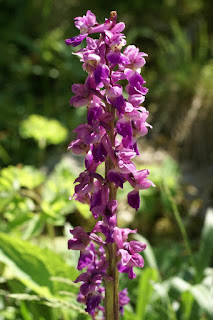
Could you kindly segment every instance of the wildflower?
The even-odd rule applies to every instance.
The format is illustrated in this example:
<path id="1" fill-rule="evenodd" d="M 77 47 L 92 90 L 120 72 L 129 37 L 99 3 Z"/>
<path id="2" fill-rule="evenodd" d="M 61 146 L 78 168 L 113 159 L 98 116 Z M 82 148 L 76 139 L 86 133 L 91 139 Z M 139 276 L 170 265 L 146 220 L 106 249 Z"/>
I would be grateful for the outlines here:
<path id="1" fill-rule="evenodd" d="M 144 262 L 141 252 L 145 250 L 146 244 L 134 240 L 128 241 L 128 235 L 137 231 L 126 228 L 122 229 L 117 226 L 117 210 L 119 205 L 116 199 L 116 192 L 118 188 L 123 188 L 124 183 L 129 183 L 133 190 L 128 193 L 127 199 L 130 206 L 138 210 L 140 205 L 139 191 L 155 185 L 148 179 L 149 169 L 138 170 L 132 160 L 139 154 L 137 146 L 137 138 L 146 134 L 151 127 L 146 121 L 149 114 L 145 107 L 141 106 L 148 91 L 143 78 L 140 74 L 141 70 L 145 63 L 145 54 L 132 44 L 123 49 L 127 42 L 123 32 L 125 25 L 122 21 L 117 23 L 117 13 L 113 11 L 108 19 L 102 24 L 98 23 L 94 14 L 89 9 L 84 17 L 75 17 L 75 26 L 81 33 L 65 41 L 67 45 L 78 46 L 86 39 L 86 47 L 80 49 L 75 53 L 83 63 L 83 68 L 88 75 L 84 84 L 72 84 L 72 90 L 74 94 L 70 100 L 70 104 L 77 108 L 87 106 L 87 123 L 81 124 L 75 129 L 76 139 L 69 144 L 68 149 L 72 150 L 74 154 L 85 155 L 85 169 L 75 181 L 75 192 L 73 197 L 78 201 L 89 205 L 94 218 L 98 220 L 91 232 L 85 232 L 82 227 L 76 227 L 70 231 L 73 236 L 68 242 L 68 249 L 79 250 L 80 254 L 77 270 L 86 270 L 76 278 L 76 283 L 81 282 L 80 290 L 77 300 L 86 304 L 86 310 L 94 320 L 97 312 L 102 311 L 107 320 L 109 320 L 109 309 L 112 309 L 114 315 L 117 320 L 119 310 L 123 315 L 123 308 L 129 301 L 126 288 L 118 293 L 117 272 L 127 273 L 130 279 L 136 278 L 133 268 L 138 267 L 143 268 Z M 99 165 L 105 161 L 105 177 L 96 172 Z M 106 300 L 110 296 L 116 297 L 117 304 L 109 305 Z M 127 81 L 126 89 L 127 97 L 124 93 L 124 87 L 119 83 L 120 79 Z M 99 33 L 98 38 L 94 39 L 88 35 Z M 101 304 L 105 299 L 105 305 Z"/>

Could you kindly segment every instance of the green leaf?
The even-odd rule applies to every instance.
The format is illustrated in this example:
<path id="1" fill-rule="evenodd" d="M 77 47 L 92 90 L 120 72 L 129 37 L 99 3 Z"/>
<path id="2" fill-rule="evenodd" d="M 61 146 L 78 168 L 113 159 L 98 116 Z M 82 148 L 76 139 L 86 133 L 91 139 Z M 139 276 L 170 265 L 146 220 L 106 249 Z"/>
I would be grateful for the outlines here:
<path id="1" fill-rule="evenodd" d="M 91 213 L 88 206 L 80 203 L 74 200 L 75 199 L 70 200 L 70 198 L 74 192 L 74 181 L 76 177 L 79 172 L 79 168 L 77 166 L 75 162 L 69 159 L 65 158 L 57 164 L 54 170 L 46 182 L 44 186 L 42 194 L 43 199 L 41 206 L 47 220 L 55 225 L 64 225 L 64 216 L 67 214 L 72 212 L 77 209 L 82 215 L 86 219 L 90 217 Z"/>
<path id="2" fill-rule="evenodd" d="M 167 282 L 169 286 L 175 289 L 179 292 L 181 293 L 186 292 L 186 291 L 191 293 L 199 306 L 206 312 L 211 316 L 213 316 L 213 295 L 208 288 L 201 284 L 196 285 L 192 285 L 186 281 L 178 277 L 174 277 Z"/>
<path id="3" fill-rule="evenodd" d="M 168 296 L 169 287 L 167 281 L 163 281 L 165 282 L 159 282 L 153 283 L 154 291 L 153 301 L 159 300 L 160 299 L 163 303 L 168 304 L 170 303 L 169 294 Z"/>
<path id="4" fill-rule="evenodd" d="M 212 317 L 213 317 L 213 295 L 206 287 L 201 284 L 197 284 L 199 285 L 192 286 L 190 291 L 194 297 L 199 306 Z"/>
<path id="5" fill-rule="evenodd" d="M 15 172 L 19 181 L 21 187 L 24 187 L 29 189 L 33 189 L 37 187 L 42 183 L 44 182 L 45 178 L 46 177 L 44 173 L 33 167 L 28 165 L 20 168 L 18 167 L 13 167 L 16 168 L 16 172 Z"/>
<path id="6" fill-rule="evenodd" d="M 153 282 L 157 281 L 158 275 L 158 273 L 156 269 L 146 268 L 148 269 L 143 270 L 140 277 L 139 281 L 138 290 L 137 302 L 136 307 L 136 317 L 135 319 L 139 320 L 143 320 L 145 317 L 146 312 L 148 304 L 149 304 L 150 300 L 153 290 L 152 282 Z"/>
<path id="7" fill-rule="evenodd" d="M 27 307 L 25 302 L 22 301 L 20 304 L 20 312 L 24 320 L 33 320 L 33 318 L 30 312 Z"/>
<path id="8" fill-rule="evenodd" d="M 30 301 L 40 301 L 40 298 L 36 295 L 32 295 L 25 293 L 18 293 L 16 294 L 7 294 L 6 296 L 13 299 L 17 300 L 21 301 L 19 300 Z"/>
<path id="9" fill-rule="evenodd" d="M 124 320 L 130 320 L 135 319 L 135 315 L 136 316 L 132 309 L 131 305 L 129 304 L 125 306 L 124 311 Z"/>
<path id="10" fill-rule="evenodd" d="M 49 144 L 59 144 L 66 140 L 68 132 L 68 131 L 59 121 L 51 119 L 51 120 L 48 119 L 40 115 L 38 115 L 34 114 L 22 122 L 19 128 L 20 135 L 24 138 L 32 138 L 37 141 L 40 147 L 40 148 L 44 148 Z"/>
<path id="11" fill-rule="evenodd" d="M 23 198 L 17 194 L 17 196 L 13 197 L 13 198 L 5 208 L 3 213 L 8 222 L 8 229 L 11 229 L 16 227 L 22 224 L 26 221 L 32 218 L 33 214 L 31 212 L 34 208 L 34 204 L 32 200 L 28 198 Z"/>
<path id="12" fill-rule="evenodd" d="M 35 214 L 26 225 L 26 229 L 24 230 L 22 238 L 23 240 L 27 240 L 31 237 L 33 236 L 35 237 L 39 235 L 42 231 L 44 227 L 44 221 L 41 215 L 42 214 Z"/>
<path id="13" fill-rule="evenodd" d="M 168 188 L 172 190 L 176 190 L 178 186 L 179 170 L 178 163 L 170 157 L 168 157 L 170 156 L 166 157 L 161 165 L 154 164 L 150 164 L 149 169 L 150 169 L 150 173 L 149 178 L 151 180 L 155 183 L 157 187 L 163 182 L 167 183 Z M 153 191 L 157 189 L 149 188 L 147 191 L 149 190 L 149 192 L 155 192 Z M 143 169 L 143 167 L 139 166 L 139 169 Z"/>
<path id="14" fill-rule="evenodd" d="M 1 170 L 0 183 L 0 195 L 2 194 L 1 193 L 13 190 L 19 190 L 21 186 L 22 187 L 30 189 L 33 189 L 39 186 L 43 182 L 45 178 L 45 174 L 33 167 L 28 165 L 26 166 L 19 167 L 15 166 L 10 166 Z"/>
<path id="15" fill-rule="evenodd" d="M 47 249 L 42 249 L 39 247 L 26 241 L 21 240 L 5 234 L 0 233 L 0 261 L 9 266 L 15 276 L 30 289 L 41 296 L 50 297 L 58 292 L 59 290 L 76 291 L 76 288 L 66 284 L 51 280 L 51 276 L 66 278 L 70 280 L 74 280 L 78 273 L 74 268 L 69 266 L 56 254 Z"/>
<path id="16" fill-rule="evenodd" d="M 50 204 L 54 204 L 54 202 L 59 202 L 63 200 L 64 204 L 63 213 L 67 213 L 73 211 L 74 206 L 73 202 L 68 199 L 74 192 L 74 182 L 76 175 L 73 171 L 78 172 L 78 170 L 73 162 L 69 159 L 64 159 L 57 164 L 52 173 L 48 178 L 44 186 L 43 190 L 42 195 L 46 202 Z"/>
<path id="17" fill-rule="evenodd" d="M 192 312 L 192 308 L 194 300 L 194 298 L 190 291 L 184 291 L 181 295 L 181 299 L 183 306 L 183 318 L 181 319 L 186 320 L 190 320 L 191 312 Z"/>
<path id="18" fill-rule="evenodd" d="M 184 280 L 179 277 L 174 277 L 169 280 L 168 281 L 169 285 L 175 289 L 179 292 L 181 292 L 182 294 L 182 292 L 191 290 L 191 284 Z"/>
<path id="19" fill-rule="evenodd" d="M 0 310 L 0 315 L 1 319 L 8 320 L 12 320 L 16 319 L 16 309 L 13 307 L 9 306 L 7 307 L 6 307 L 2 310 Z"/>
<path id="20" fill-rule="evenodd" d="M 203 273 L 204 269 L 209 266 L 213 252 L 213 209 L 209 208 L 206 213 L 204 224 L 201 235 L 200 245 L 198 254 L 197 259 L 198 276 L 201 280 Z"/>
<path id="21" fill-rule="evenodd" d="M 51 307 L 51 309 L 56 308 L 61 308 L 59 309 L 66 308 L 70 309 L 77 311 L 82 314 L 87 315 L 88 315 L 83 308 L 83 305 L 77 302 L 76 297 L 76 295 L 72 292 L 59 292 L 60 296 L 60 297 L 40 297 L 37 295 L 35 295 L 27 293 L 11 293 L 7 291 L 3 290 L 0 290 L 0 294 L 8 299 L 13 299 L 15 300 L 22 305 L 22 303 L 27 302 L 39 302 L 40 305 L 45 305 L 49 307 Z M 61 298 L 61 294 L 63 294 L 64 296 Z M 29 309 L 25 308 L 27 309 L 25 310 L 29 312 Z M 65 295 L 68 299 L 64 298 Z M 39 311 L 41 311 L 40 309 L 39 307 Z"/>

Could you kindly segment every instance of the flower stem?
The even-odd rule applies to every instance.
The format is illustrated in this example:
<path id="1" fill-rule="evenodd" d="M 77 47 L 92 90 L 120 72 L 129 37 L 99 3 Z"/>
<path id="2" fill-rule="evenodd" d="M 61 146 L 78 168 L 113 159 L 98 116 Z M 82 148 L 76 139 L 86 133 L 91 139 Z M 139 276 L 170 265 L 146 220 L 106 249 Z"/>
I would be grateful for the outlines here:
<path id="1" fill-rule="evenodd" d="M 106 254 L 108 265 L 107 274 L 113 278 L 113 281 L 105 281 L 105 320 L 119 320 L 119 278 L 117 266 L 118 259 L 116 254 L 117 252 L 117 243 L 108 243 L 107 246 Z M 113 117 L 110 127 L 110 132 L 108 133 L 112 147 L 116 146 L 115 145 L 114 125 L 115 121 L 115 109 L 111 105 L 107 105 L 107 109 L 106 111 L 111 113 Z M 117 190 L 113 183 L 108 181 L 108 186 L 110 191 L 109 196 L 109 200 L 116 200 L 116 192 Z M 105 175 L 107 180 L 108 171 L 114 168 L 114 164 L 109 156 L 107 156 L 105 164 Z"/>
<path id="2" fill-rule="evenodd" d="M 117 258 L 116 254 L 117 250 L 116 245 L 115 243 L 111 244 L 107 244 L 107 258 L 109 266 L 107 271 L 108 275 L 112 277 L 114 281 L 106 281 L 105 284 L 105 320 L 118 320 L 119 318 L 119 301 L 118 297 L 119 287 L 119 281 L 117 265 Z"/>

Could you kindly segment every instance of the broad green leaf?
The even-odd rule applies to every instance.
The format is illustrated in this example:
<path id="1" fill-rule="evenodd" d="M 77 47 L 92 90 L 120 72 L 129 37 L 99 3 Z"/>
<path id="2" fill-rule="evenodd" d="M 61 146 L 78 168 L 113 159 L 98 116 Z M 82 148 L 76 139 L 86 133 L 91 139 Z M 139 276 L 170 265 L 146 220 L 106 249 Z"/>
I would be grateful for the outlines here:
<path id="1" fill-rule="evenodd" d="M 9 306 L 7 307 L 2 310 L 0 310 L 0 319 L 8 320 L 12 320 L 16 319 L 16 308 Z"/>
<path id="2" fill-rule="evenodd" d="M 201 237 L 199 250 L 197 258 L 197 266 L 199 274 L 198 273 L 200 280 L 202 277 L 202 275 L 205 268 L 209 266 L 213 253 L 213 209 L 209 208 L 206 213 L 204 224 L 202 231 Z"/>
<path id="3" fill-rule="evenodd" d="M 45 174 L 34 167 L 26 165 L 28 166 L 10 166 L 1 170 L 0 183 L 0 192 L 7 191 L 11 190 L 12 189 L 18 190 L 20 187 L 24 187 L 30 189 L 36 188 L 38 186 L 43 182 L 45 178 Z"/>
<path id="4" fill-rule="evenodd" d="M 139 281 L 138 290 L 136 309 L 136 315 L 135 319 L 139 320 L 143 320 L 145 317 L 146 311 L 148 306 L 150 302 L 150 300 L 153 290 L 152 282 L 153 282 L 157 281 L 158 275 L 158 273 L 156 269 L 147 268 L 142 271 Z"/>
<path id="5" fill-rule="evenodd" d="M 192 286 L 190 291 L 194 297 L 197 303 L 204 311 L 208 313 L 209 316 L 213 317 L 213 294 L 211 294 L 207 288 L 201 284 L 197 284 L 199 285 Z"/>
<path id="6" fill-rule="evenodd" d="M 77 172 L 74 176 L 74 171 L 79 172 L 72 160 L 67 159 L 63 159 L 62 161 L 58 163 L 51 174 L 48 178 L 44 186 L 42 194 L 44 201 L 48 203 L 50 208 L 55 202 L 55 208 L 61 211 L 63 214 L 72 212 L 74 208 L 74 201 L 70 201 L 69 198 L 74 192 L 74 185 L 73 185 Z M 61 204 L 63 200 L 63 205 Z M 42 206 L 44 205 L 46 204 L 42 204 Z M 63 208 L 60 207 L 63 206 Z"/>
<path id="7" fill-rule="evenodd" d="M 182 320 L 190 320 L 191 313 L 194 300 L 194 298 L 190 291 L 184 291 L 181 295 L 181 301 L 183 305 L 183 316 Z"/>
<path id="8" fill-rule="evenodd" d="M 44 227 L 44 221 L 41 215 L 42 214 L 36 214 L 31 218 L 29 222 L 27 222 L 25 230 L 23 232 L 22 239 L 24 240 L 28 240 L 30 237 L 35 236 L 33 237 L 40 235 Z"/>
<path id="9" fill-rule="evenodd" d="M 152 304 L 157 304 L 157 305 L 165 316 L 165 319 L 173 320 L 177 320 L 177 316 L 176 314 L 168 293 L 169 291 L 169 286 L 168 281 L 165 281 L 160 283 L 158 282 L 153 283 L 153 287 L 154 289 L 152 297 Z M 158 317 L 155 319 L 158 320 Z M 160 303 L 160 304 L 158 303 L 159 301 Z M 169 314 L 169 319 L 168 317 Z"/>
<path id="10" fill-rule="evenodd" d="M 136 316 L 132 309 L 132 308 L 129 303 L 125 308 L 124 306 L 124 320 L 131 320 L 135 319 Z"/>
<path id="11" fill-rule="evenodd" d="M 191 289 L 191 284 L 184 280 L 179 277 L 173 277 L 172 279 L 168 280 L 169 285 L 176 289 L 178 292 L 182 292 L 187 291 Z"/>
<path id="12" fill-rule="evenodd" d="M 71 213 L 75 210 L 78 210 L 84 218 L 88 219 L 91 215 L 88 205 L 81 204 L 73 199 L 71 201 L 70 198 L 74 192 L 74 181 L 77 176 L 79 172 L 79 169 L 73 161 L 65 158 L 61 162 L 57 164 L 54 170 L 46 182 L 42 193 L 43 199 L 41 206 L 43 211 L 46 215 L 49 221 L 56 225 L 60 225 L 64 224 L 64 217 L 67 213 Z"/>
<path id="13" fill-rule="evenodd" d="M 212 284 L 213 278 L 213 268 L 206 268 L 204 271 L 204 277 L 202 281 L 202 283 L 207 289 L 208 287 L 210 291 L 213 296 L 213 288 Z"/>
<path id="14" fill-rule="evenodd" d="M 186 292 L 190 292 L 193 296 L 199 306 L 206 312 L 211 316 L 213 316 L 213 295 L 209 290 L 208 288 L 201 284 L 196 285 L 192 285 L 186 281 L 178 277 L 175 277 L 167 281 L 168 285 L 176 290 L 181 293 Z"/>
<path id="15" fill-rule="evenodd" d="M 10 293 L 6 291 L 1 290 L 0 293 L 4 296 L 8 298 L 13 299 L 19 301 L 30 301 L 39 302 L 46 305 L 51 306 L 51 308 L 56 308 L 71 307 L 75 310 L 79 311 L 81 313 L 86 314 L 86 312 L 81 308 L 81 304 L 78 303 L 76 299 L 76 295 L 72 292 L 62 292 L 61 290 L 61 294 L 66 295 L 70 298 L 71 297 L 72 302 L 66 299 L 58 297 L 57 298 L 53 297 L 40 297 L 37 295 L 30 294 L 26 293 Z M 75 301 L 72 300 L 75 299 Z"/>
<path id="16" fill-rule="evenodd" d="M 31 166 L 27 166 L 29 165 L 18 168 L 20 167 L 15 167 L 16 169 L 16 174 L 19 181 L 21 187 L 24 187 L 29 189 L 33 189 L 40 185 L 40 184 L 44 182 L 45 178 L 45 174 L 37 169 Z"/>
<path id="17" fill-rule="evenodd" d="M 150 172 L 149 179 L 153 181 L 156 185 L 158 187 L 162 182 L 162 181 L 166 183 L 169 189 L 173 190 L 177 189 L 178 185 L 179 171 L 178 164 L 170 157 L 166 157 L 162 164 L 161 165 L 151 164 L 149 166 Z M 157 189 L 149 188 L 147 191 L 149 190 L 151 192 Z M 144 167 L 139 167 L 139 169 L 144 169 Z"/>
<path id="18" fill-rule="evenodd" d="M 66 139 L 68 132 L 66 128 L 58 121 L 54 119 L 48 119 L 40 115 L 38 115 L 34 114 L 22 122 L 19 128 L 20 135 L 24 138 L 32 138 L 38 142 L 40 148 L 44 148 L 49 144 L 59 144 L 66 140 Z"/>
<path id="19" fill-rule="evenodd" d="M 67 202 L 65 199 L 58 199 L 60 200 L 56 200 L 52 203 L 50 203 L 44 200 L 41 205 L 42 213 L 43 220 L 45 220 L 49 223 L 57 226 L 61 226 L 64 225 L 65 219 L 65 214 L 71 211 L 72 213 L 72 206 L 67 198 Z M 70 209 L 70 210 L 67 209 L 71 208 Z"/>
<path id="20" fill-rule="evenodd" d="M 50 280 L 52 276 L 66 278 L 73 280 L 77 277 L 77 272 L 74 268 L 69 266 L 56 254 L 47 249 L 42 249 L 39 247 L 26 241 L 21 240 L 5 234 L 0 233 L 0 261 L 8 265 L 13 272 L 15 277 L 16 277 L 21 281 L 29 288 L 41 296 L 50 297 L 55 294 L 60 290 L 74 290 L 74 287 L 69 286 L 66 284 Z"/>
<path id="21" fill-rule="evenodd" d="M 22 224 L 32 218 L 33 216 L 32 212 L 35 206 L 32 200 L 28 198 L 23 198 L 19 195 L 17 193 L 17 196 L 13 197 L 13 201 L 9 202 L 5 209 L 3 213 L 8 222 L 8 230 L 9 230 L 18 226 Z"/>
<path id="22" fill-rule="evenodd" d="M 168 293 L 169 289 L 169 287 L 167 281 L 165 281 L 160 283 L 160 282 L 153 283 L 154 290 L 154 294 L 153 301 L 159 300 L 159 299 L 163 301 L 164 303 L 168 303 L 169 299 Z"/>

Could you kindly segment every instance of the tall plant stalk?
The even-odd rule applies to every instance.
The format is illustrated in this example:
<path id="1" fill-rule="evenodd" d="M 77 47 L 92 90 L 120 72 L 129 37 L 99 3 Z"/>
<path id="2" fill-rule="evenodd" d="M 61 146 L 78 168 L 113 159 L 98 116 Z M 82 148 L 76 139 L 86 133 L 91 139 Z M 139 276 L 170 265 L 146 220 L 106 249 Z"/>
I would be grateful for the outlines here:
<path id="1" fill-rule="evenodd" d="M 70 231 L 73 236 L 68 242 L 68 249 L 81 250 L 77 270 L 85 270 L 74 282 L 82 282 L 77 300 L 86 304 L 86 310 L 94 320 L 97 314 L 103 312 L 105 320 L 119 320 L 119 314 L 124 312 L 124 307 L 129 301 L 127 289 L 119 290 L 119 272 L 128 274 L 129 279 L 135 278 L 134 267 L 144 268 L 144 261 L 139 252 L 145 250 L 146 244 L 135 241 L 127 241 L 129 233 L 136 233 L 136 230 L 125 228 L 119 228 L 117 224 L 117 209 L 119 204 L 116 199 L 117 189 L 122 187 L 126 181 L 132 186 L 133 190 L 127 194 L 127 199 L 130 206 L 138 211 L 140 204 L 139 190 L 149 188 L 153 183 L 147 179 L 149 173 L 148 169 L 138 171 L 131 159 L 140 154 L 137 147 L 137 137 L 145 135 L 150 126 L 146 121 L 149 112 L 140 104 L 144 101 L 148 89 L 143 86 L 145 82 L 140 74 L 141 68 L 145 63 L 144 53 L 134 46 L 128 46 L 121 52 L 122 47 L 126 45 L 125 36 L 122 32 L 126 25 L 122 22 L 117 23 L 117 13 L 112 11 L 109 18 L 102 24 L 98 24 L 94 15 L 89 9 L 85 16 L 75 18 L 75 25 L 80 31 L 80 35 L 66 40 L 66 44 L 75 47 L 82 43 L 85 38 L 88 45 L 76 53 L 83 63 L 83 69 L 89 74 L 84 84 L 72 84 L 72 90 L 75 95 L 71 98 L 70 102 L 75 108 L 87 106 L 87 123 L 79 125 L 74 131 L 77 135 L 76 140 L 72 141 L 68 148 L 72 150 L 74 154 L 85 155 L 85 169 L 75 181 L 76 183 L 74 196 L 75 200 L 89 204 L 91 212 L 97 221 L 92 231 L 86 231 L 81 227 L 76 227 Z M 127 80 L 126 92 L 130 96 L 126 100 L 123 95 L 123 88 L 119 82 L 121 80 Z M 101 176 L 96 170 L 103 161 L 105 165 L 105 177 Z M 101 34 L 97 40 L 88 36 L 95 33 Z"/>
<path id="2" fill-rule="evenodd" d="M 106 258 L 108 265 L 107 273 L 114 281 L 105 281 L 105 320 L 119 320 L 119 278 L 117 266 L 118 261 L 117 252 L 117 243 L 108 243 L 106 251 Z M 109 137 L 112 147 L 115 147 L 115 137 L 114 133 L 115 117 L 115 110 L 112 106 L 108 104 L 107 107 L 107 112 L 110 112 L 112 115 L 112 119 L 110 125 Z M 117 189 L 114 183 L 108 181 L 109 193 L 109 200 L 116 200 Z M 112 160 L 109 155 L 106 157 L 105 168 L 105 178 L 107 179 L 109 171 L 115 168 Z M 117 222 L 116 225 L 117 228 Z"/>

